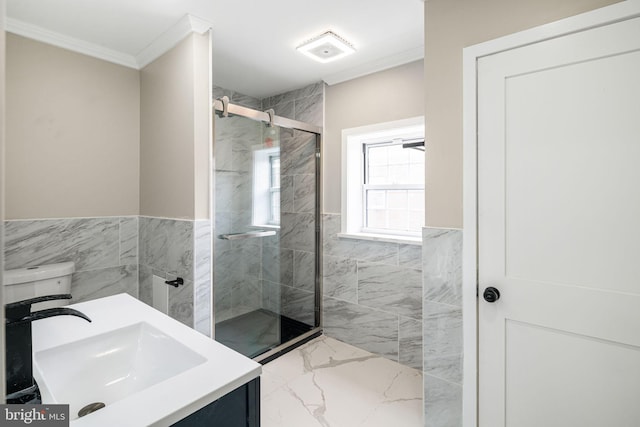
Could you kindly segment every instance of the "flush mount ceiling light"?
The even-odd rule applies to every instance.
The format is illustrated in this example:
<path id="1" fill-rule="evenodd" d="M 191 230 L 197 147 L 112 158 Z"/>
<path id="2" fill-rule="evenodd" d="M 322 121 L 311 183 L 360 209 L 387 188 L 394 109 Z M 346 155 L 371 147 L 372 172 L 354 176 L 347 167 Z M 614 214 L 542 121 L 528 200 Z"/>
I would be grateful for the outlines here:
<path id="1" fill-rule="evenodd" d="M 304 43 L 297 47 L 297 50 L 309 57 L 321 63 L 327 63 L 344 57 L 356 51 L 351 44 L 331 31 L 328 31 Z"/>

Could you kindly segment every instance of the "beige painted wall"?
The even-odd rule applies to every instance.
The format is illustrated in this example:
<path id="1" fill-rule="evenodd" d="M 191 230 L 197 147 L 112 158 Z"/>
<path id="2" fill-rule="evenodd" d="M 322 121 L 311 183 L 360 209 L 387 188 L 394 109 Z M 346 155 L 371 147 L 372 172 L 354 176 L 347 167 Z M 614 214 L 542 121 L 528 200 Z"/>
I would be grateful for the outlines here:
<path id="1" fill-rule="evenodd" d="M 4 139 L 5 133 L 5 33 L 4 29 L 5 13 L 5 0 L 0 0 L 0 177 L 4 177 L 4 155 L 5 143 Z M 4 337 L 4 328 L 0 328 L 0 396 L 5 397 L 5 365 L 4 356 L 5 352 Z M 5 216 L 4 211 L 4 186 L 0 184 L 0 248 L 4 248 L 4 220 Z M 4 256 L 0 256 L 0 288 L 3 289 Z M 4 324 L 4 311 L 0 309 L 0 324 Z M 4 292 L 0 292 L 0 305 L 4 305 Z"/>
<path id="2" fill-rule="evenodd" d="M 199 219 L 208 219 L 210 215 L 211 192 L 210 188 L 212 173 L 213 122 L 212 97 L 212 36 L 211 31 L 203 35 L 194 35 L 194 103 L 195 107 L 194 114 L 194 195 L 195 199 L 194 218 Z"/>
<path id="3" fill-rule="evenodd" d="M 461 228 L 462 223 L 462 48 L 472 45 L 618 2 L 615 0 L 427 0 L 425 4 L 425 102 L 426 136 L 426 226 Z"/>
<path id="4" fill-rule="evenodd" d="M 7 33 L 6 105 L 7 109 L 5 190 L 6 194 L 6 218 L 11 219 L 135 215 L 139 212 L 139 202 L 139 73 L 134 70 Z"/>
<path id="5" fill-rule="evenodd" d="M 140 215 L 172 218 L 195 219 L 208 218 L 208 185 L 195 184 L 195 180 L 203 180 L 208 174 L 208 155 L 210 143 L 210 85 L 208 59 L 211 51 L 209 34 L 203 35 L 192 34 L 172 49 L 141 70 L 140 209 Z"/>
<path id="6" fill-rule="evenodd" d="M 420 116 L 424 115 L 424 89 L 423 80 L 424 76 L 423 61 L 417 61 L 408 64 L 327 87 L 325 95 L 325 120 L 323 140 L 323 190 L 324 194 L 323 209 L 325 213 L 341 213 L 341 133 L 344 129 Z"/>

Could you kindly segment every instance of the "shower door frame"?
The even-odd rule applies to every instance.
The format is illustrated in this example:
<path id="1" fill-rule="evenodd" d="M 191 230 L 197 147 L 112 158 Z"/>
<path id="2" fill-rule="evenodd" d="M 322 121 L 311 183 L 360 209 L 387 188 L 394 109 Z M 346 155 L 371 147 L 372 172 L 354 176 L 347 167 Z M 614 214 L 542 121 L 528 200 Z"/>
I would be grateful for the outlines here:
<path id="1" fill-rule="evenodd" d="M 280 354 L 289 351 L 322 333 L 322 224 L 322 182 L 321 178 L 322 162 L 322 127 L 242 106 L 217 98 L 213 103 L 213 114 L 222 117 L 226 117 L 230 115 L 243 117 L 253 120 L 263 122 L 269 125 L 294 130 L 298 130 L 315 134 L 315 162 L 316 168 L 315 173 L 316 177 L 315 206 L 316 213 L 315 218 L 315 247 L 316 253 L 315 260 L 316 266 L 315 270 L 314 309 L 314 324 L 312 329 L 253 358 L 253 360 L 264 363 L 275 358 Z M 211 338 L 215 340 L 216 326 L 215 293 L 213 289 L 215 287 L 213 266 L 215 257 L 215 250 L 212 239 L 211 277 L 212 289 L 211 296 L 212 300 L 212 329 Z M 211 197 L 212 227 L 215 222 L 215 197 Z M 211 154 L 215 152 L 215 131 L 213 133 Z M 212 156 L 211 171 L 215 166 L 215 157 Z M 214 175 L 212 172 L 212 183 L 210 188 L 214 188 Z M 215 127 L 215 116 L 211 122 Z"/>

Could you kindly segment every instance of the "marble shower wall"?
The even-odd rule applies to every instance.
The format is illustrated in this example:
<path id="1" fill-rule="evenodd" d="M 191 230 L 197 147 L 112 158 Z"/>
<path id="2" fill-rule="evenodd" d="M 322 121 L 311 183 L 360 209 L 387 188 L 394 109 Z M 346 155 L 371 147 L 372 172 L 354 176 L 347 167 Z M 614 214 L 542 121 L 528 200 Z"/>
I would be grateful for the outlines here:
<path id="1" fill-rule="evenodd" d="M 262 99 L 258 99 L 244 94 L 217 86 L 213 86 L 213 98 L 217 99 L 227 95 L 232 103 L 259 110 L 274 109 L 276 115 L 312 124 L 318 126 L 323 127 L 324 123 L 324 100 L 325 82 L 318 82 L 313 84 L 294 90 Z"/>
<path id="2" fill-rule="evenodd" d="M 324 100 L 325 82 L 319 82 L 299 89 L 262 99 L 262 107 L 264 110 L 269 109 L 274 109 L 276 115 L 308 123 L 322 127 L 324 126 Z"/>
<path id="3" fill-rule="evenodd" d="M 261 144 L 263 125 L 259 122 L 238 116 L 215 119 L 214 158 L 214 174 L 215 244 L 214 271 L 215 320 L 219 322 L 262 308 L 262 239 L 223 240 L 219 236 L 224 234 L 245 232 L 252 229 L 253 177 L 253 151 L 255 146 Z M 238 93 L 216 88 L 213 94 L 219 96 L 226 95 L 234 102 L 252 108 L 259 108 L 261 101 Z"/>
<path id="4" fill-rule="evenodd" d="M 462 230 L 423 228 L 423 300 L 423 367 L 425 427 L 438 427 L 445 426 L 462 427 L 462 365 L 463 349 L 462 326 Z"/>
<path id="5" fill-rule="evenodd" d="M 141 216 L 139 220 L 139 255 L 140 259 L 139 272 L 140 300 L 153 306 L 152 275 L 171 280 L 181 276 L 185 283 L 177 288 L 169 287 L 169 301 L 168 314 L 175 319 L 207 335 L 211 336 L 211 308 L 210 304 L 211 286 L 210 280 L 211 238 L 211 229 L 209 220 L 183 220 Z"/>
<path id="6" fill-rule="evenodd" d="M 308 324 L 314 325 L 315 303 L 314 294 L 315 274 L 315 137 L 304 132 L 280 129 L 281 163 L 281 227 L 273 237 L 238 241 L 215 240 L 214 282 L 216 321 L 222 321 L 260 308 L 264 308 Z M 215 235 L 246 231 L 252 227 L 252 146 L 262 143 L 266 128 L 259 123 L 238 116 L 215 120 L 215 196 L 216 204 Z M 214 87 L 214 97 L 228 96 L 231 102 L 255 109 L 273 108 L 277 115 L 322 126 L 324 105 L 324 83 L 318 83 L 300 89 L 260 100 L 218 87 Z"/>
<path id="7" fill-rule="evenodd" d="M 277 239 L 265 240 L 263 259 L 265 271 L 271 270 L 271 274 L 264 280 L 264 306 L 274 311 L 278 309 L 281 314 L 309 325 L 315 325 L 315 287 L 316 263 L 315 224 L 316 176 L 315 161 L 316 143 L 314 134 L 301 131 L 282 130 L 280 134 L 281 148 L 281 227 L 278 238 L 279 245 L 271 244 Z M 319 82 L 296 90 L 262 99 L 263 109 L 273 108 L 276 115 L 312 124 L 321 127 L 324 123 L 324 99 L 325 83 Z"/>
<path id="8" fill-rule="evenodd" d="M 260 110 L 262 110 L 262 100 L 257 98 L 246 95 L 236 91 L 234 91 L 217 86 L 214 85 L 212 89 L 212 96 L 214 100 L 227 96 L 231 103 L 237 104 L 245 107 Z"/>
<path id="9" fill-rule="evenodd" d="M 422 248 L 418 245 L 338 238 L 341 226 L 341 214 L 323 214 L 323 271 L 324 333 L 329 336 L 417 369 L 422 369 L 423 358 L 422 345 L 423 308 L 422 299 Z"/>
<path id="10" fill-rule="evenodd" d="M 125 292 L 138 297 L 138 217 L 125 217 L 71 218 L 55 219 L 13 220 L 5 221 L 5 269 L 11 269 L 70 261 L 75 262 L 75 272 L 72 277 L 71 291 L 74 303 Z"/>
<path id="11" fill-rule="evenodd" d="M 316 184 L 315 165 L 316 139 L 314 134 L 294 130 L 290 135 L 281 135 L 281 225 L 277 236 L 264 240 L 263 263 L 265 271 L 271 271 L 264 278 L 264 295 L 270 299 L 262 298 L 271 310 L 311 326 L 315 323 L 316 236 L 315 232 L 316 216 Z"/>

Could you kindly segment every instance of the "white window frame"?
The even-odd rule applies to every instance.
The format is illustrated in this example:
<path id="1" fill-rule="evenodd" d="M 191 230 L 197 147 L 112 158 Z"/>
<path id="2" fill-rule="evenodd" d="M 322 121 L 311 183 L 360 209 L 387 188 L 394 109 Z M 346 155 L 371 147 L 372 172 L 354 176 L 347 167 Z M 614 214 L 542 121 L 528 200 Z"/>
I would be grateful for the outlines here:
<path id="1" fill-rule="evenodd" d="M 253 184 L 252 207 L 252 225 L 256 227 L 262 227 L 279 228 L 279 222 L 274 221 L 272 217 L 272 197 L 275 189 L 271 186 L 272 182 L 272 170 L 271 158 L 276 156 L 280 158 L 280 146 L 275 147 L 254 149 L 253 154 Z"/>
<path id="2" fill-rule="evenodd" d="M 424 190 L 424 180 L 422 184 L 373 184 L 367 183 L 368 179 L 368 172 L 365 168 L 361 177 L 364 181 L 361 186 L 362 196 L 362 223 L 361 232 L 367 234 L 381 234 L 395 236 L 421 237 L 421 231 L 412 232 L 406 231 L 373 228 L 368 226 L 367 217 L 367 192 L 370 190 Z M 413 142 L 417 140 L 425 141 L 423 137 L 411 138 L 413 139 L 399 138 L 380 142 L 362 139 L 363 153 L 363 168 L 367 165 L 368 148 L 372 146 L 387 146 L 400 145 L 409 141 Z"/>
<path id="3" fill-rule="evenodd" d="M 424 138 L 425 127 L 424 122 L 424 116 L 347 129 L 342 130 L 342 205 L 341 210 L 342 220 L 340 237 L 374 240 L 395 241 L 421 244 L 420 233 L 404 233 L 385 230 L 371 230 L 364 227 L 365 204 L 364 195 L 364 153 L 363 146 L 368 143 L 387 142 L 397 139 L 413 139 Z"/>
<path id="4" fill-rule="evenodd" d="M 273 169 L 274 169 L 273 165 L 274 159 L 278 158 L 278 162 L 280 162 L 280 153 L 278 149 L 277 154 L 273 153 L 268 155 L 269 181 L 269 214 L 268 225 L 280 225 L 280 218 L 279 214 L 277 219 L 274 216 L 273 206 L 274 198 L 274 194 L 278 192 L 278 200 L 281 201 L 281 186 L 273 186 L 274 178 Z M 281 165 L 277 168 L 280 170 Z"/>

